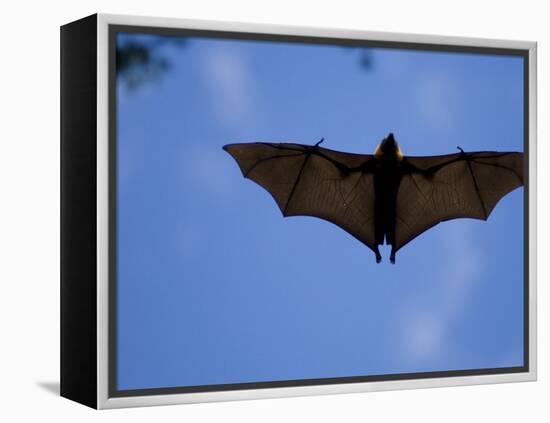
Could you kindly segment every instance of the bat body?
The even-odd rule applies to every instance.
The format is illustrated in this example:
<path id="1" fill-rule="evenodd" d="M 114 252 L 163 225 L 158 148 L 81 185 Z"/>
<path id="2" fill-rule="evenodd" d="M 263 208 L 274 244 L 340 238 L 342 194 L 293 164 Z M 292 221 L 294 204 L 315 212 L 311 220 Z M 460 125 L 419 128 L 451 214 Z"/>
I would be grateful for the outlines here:
<path id="1" fill-rule="evenodd" d="M 259 184 L 271 194 L 284 216 L 313 216 L 335 223 L 375 252 L 377 262 L 382 261 L 378 246 L 385 243 L 391 245 L 390 261 L 394 264 L 397 251 L 426 230 L 443 221 L 458 218 L 472 218 L 485 220 L 502 197 L 523 184 L 523 152 L 464 152 L 461 148 L 459 153 L 439 156 L 403 156 L 391 132 L 380 144 L 373 155 L 346 153 L 320 147 L 321 141 L 313 146 L 293 143 L 245 143 L 225 145 L 224 149 L 235 159 L 245 177 Z"/>
<path id="2" fill-rule="evenodd" d="M 372 160 L 372 175 L 374 186 L 374 213 L 375 247 L 376 260 L 380 263 L 381 257 L 377 246 L 383 244 L 385 239 L 386 244 L 395 245 L 395 230 L 397 215 L 397 197 L 400 183 L 402 176 L 401 161 L 397 160 L 397 156 L 393 154 L 386 156 L 381 155 L 380 158 Z M 394 260 L 394 254 L 392 249 L 391 259 Z"/>

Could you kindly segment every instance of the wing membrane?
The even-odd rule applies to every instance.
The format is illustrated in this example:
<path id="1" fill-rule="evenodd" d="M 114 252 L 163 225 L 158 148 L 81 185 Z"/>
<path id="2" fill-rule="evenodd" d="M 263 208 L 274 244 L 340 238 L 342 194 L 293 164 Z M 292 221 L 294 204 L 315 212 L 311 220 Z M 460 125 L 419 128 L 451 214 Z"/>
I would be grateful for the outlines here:
<path id="1" fill-rule="evenodd" d="M 334 223 L 372 249 L 375 249 L 374 228 L 374 181 L 371 173 L 359 171 L 347 171 L 358 167 L 372 159 L 372 156 L 339 152 L 323 148 L 294 144 L 247 143 L 226 145 L 224 148 L 237 162 L 244 176 L 260 185 L 271 194 L 284 216 L 314 216 Z"/>
<path id="2" fill-rule="evenodd" d="M 505 195 L 523 184 L 523 153 L 477 152 L 475 153 L 460 153 L 442 156 L 420 157 L 406 157 L 405 159 L 411 170 L 403 175 L 397 197 L 397 209 L 395 250 L 397 250 L 428 229 L 443 221 L 458 218 L 470 218 L 486 220 L 500 199 Z"/>

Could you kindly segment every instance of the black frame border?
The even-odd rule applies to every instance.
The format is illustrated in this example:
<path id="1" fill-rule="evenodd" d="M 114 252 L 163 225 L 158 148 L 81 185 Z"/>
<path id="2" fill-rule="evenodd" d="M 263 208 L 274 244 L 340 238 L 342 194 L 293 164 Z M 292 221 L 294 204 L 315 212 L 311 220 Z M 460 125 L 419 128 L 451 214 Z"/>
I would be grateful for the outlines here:
<path id="1" fill-rule="evenodd" d="M 97 374 L 97 160 L 97 33 L 98 15 L 91 15 L 60 27 L 60 346 L 60 395 L 90 407 L 96 408 L 98 383 Z"/>
<path id="2" fill-rule="evenodd" d="M 349 38 L 290 35 L 214 30 L 114 24 L 108 24 L 108 150 L 109 154 L 108 173 L 109 246 L 108 314 L 108 398 L 225 391 L 341 384 L 436 378 L 522 373 L 529 373 L 529 331 L 530 327 L 529 312 L 529 201 L 530 196 L 529 183 L 529 139 L 530 131 L 529 122 L 530 110 L 529 106 L 530 94 L 529 84 L 530 74 L 529 49 L 488 47 L 397 41 L 368 40 Z M 524 365 L 512 367 L 454 370 L 376 375 L 254 382 L 206 385 L 118 390 L 116 386 L 117 366 L 116 341 L 117 337 L 116 306 L 117 293 L 116 284 L 116 204 L 117 199 L 116 186 L 117 175 L 116 122 L 116 33 L 131 33 L 148 34 L 164 36 L 219 38 L 242 40 L 305 43 L 303 44 L 324 44 L 353 47 L 401 49 L 408 50 L 462 53 L 522 57 L 523 61 L 524 157 L 524 236 L 524 284 L 523 321 L 524 343 L 523 347 Z"/>

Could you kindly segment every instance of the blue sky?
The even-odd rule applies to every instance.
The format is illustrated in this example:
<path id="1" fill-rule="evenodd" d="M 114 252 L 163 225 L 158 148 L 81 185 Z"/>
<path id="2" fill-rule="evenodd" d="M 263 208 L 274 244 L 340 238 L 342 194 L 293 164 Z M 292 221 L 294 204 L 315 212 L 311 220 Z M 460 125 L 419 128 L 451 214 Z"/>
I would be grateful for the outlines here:
<path id="1" fill-rule="evenodd" d="M 373 252 L 338 227 L 319 219 L 304 217 L 284 218 L 268 193 L 242 176 L 234 160 L 220 147 L 231 142 L 265 141 L 313 144 L 324 136 L 326 148 L 359 153 L 372 153 L 381 138 L 393 131 L 405 155 L 433 155 L 476 150 L 523 151 L 523 65 L 520 57 L 378 49 L 371 50 L 372 66 L 367 71 L 359 65 L 360 50 L 335 46 L 191 38 L 183 47 L 167 44 L 158 51 L 171 63 L 168 71 L 130 91 L 119 78 L 117 112 L 117 327 L 118 389 L 132 389 L 517 366 L 523 363 L 523 188 L 517 189 L 500 201 L 487 222 L 463 218 L 438 225 L 399 250 L 395 266 L 388 263 L 389 248 L 382 246 L 383 263 L 376 265 Z M 121 41 L 152 39 L 143 35 L 122 35 Z"/>

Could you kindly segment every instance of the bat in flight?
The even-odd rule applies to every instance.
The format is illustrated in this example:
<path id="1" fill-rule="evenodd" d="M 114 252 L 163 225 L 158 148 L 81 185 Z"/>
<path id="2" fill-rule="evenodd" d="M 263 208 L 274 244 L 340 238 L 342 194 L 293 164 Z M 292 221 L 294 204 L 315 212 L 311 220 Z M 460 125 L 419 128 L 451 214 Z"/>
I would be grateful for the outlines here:
<path id="1" fill-rule="evenodd" d="M 245 177 L 257 183 L 270 193 L 285 216 L 313 216 L 332 222 L 370 248 L 375 254 L 377 264 L 381 261 L 379 246 L 385 243 L 391 245 L 390 262 L 395 263 L 396 252 L 425 231 L 443 221 L 459 218 L 471 218 L 485 220 L 502 197 L 523 184 L 523 152 L 465 152 L 459 147 L 459 153 L 436 156 L 404 156 L 391 132 L 381 142 L 372 155 L 346 153 L 320 147 L 323 139 L 314 145 L 263 142 L 228 144 L 223 147 L 236 161 Z"/>

